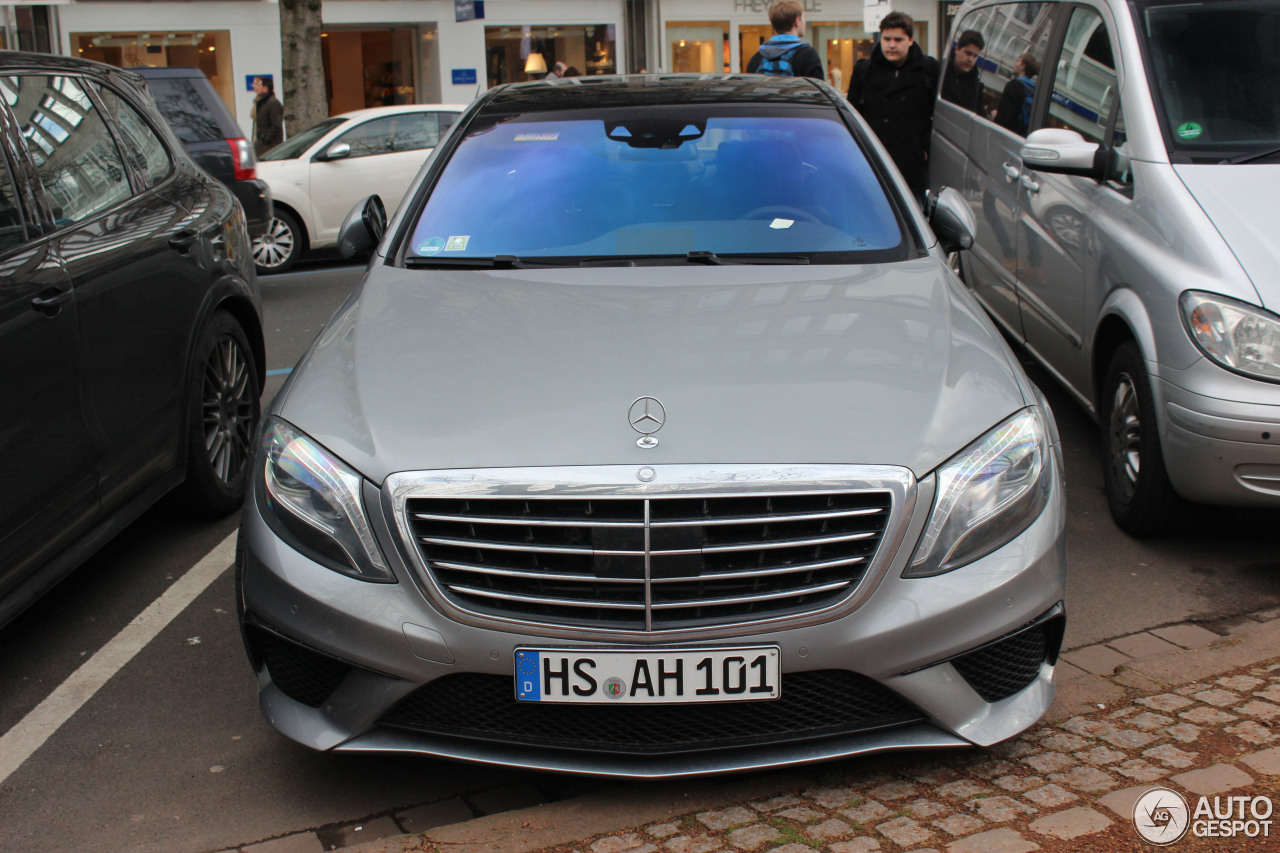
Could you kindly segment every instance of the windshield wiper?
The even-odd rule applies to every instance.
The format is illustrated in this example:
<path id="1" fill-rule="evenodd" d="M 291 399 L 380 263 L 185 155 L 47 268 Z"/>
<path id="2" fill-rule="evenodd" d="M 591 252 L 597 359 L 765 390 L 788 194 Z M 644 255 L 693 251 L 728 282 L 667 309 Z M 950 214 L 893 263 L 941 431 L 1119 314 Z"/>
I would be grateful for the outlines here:
<path id="1" fill-rule="evenodd" d="M 692 264 L 724 265 L 757 264 L 767 265 L 774 264 L 790 264 L 801 265 L 809 263 L 809 259 L 803 256 L 795 255 L 779 255 L 775 256 L 753 255 L 720 255 L 710 251 L 691 251 L 685 255 L 686 261 Z"/>
<path id="2" fill-rule="evenodd" d="M 1280 155 L 1280 147 L 1276 147 L 1260 151 L 1250 152 L 1231 158 L 1221 161 L 1220 165 L 1229 164 L 1242 164 L 1265 159 L 1273 156 Z"/>
<path id="3" fill-rule="evenodd" d="M 492 257 L 455 257 L 413 256 L 406 258 L 405 263 L 408 268 L 433 268 L 456 267 L 472 269 L 521 269 L 548 265 L 510 255 L 499 255 Z M 553 265 L 564 266 L 561 261 Z"/>

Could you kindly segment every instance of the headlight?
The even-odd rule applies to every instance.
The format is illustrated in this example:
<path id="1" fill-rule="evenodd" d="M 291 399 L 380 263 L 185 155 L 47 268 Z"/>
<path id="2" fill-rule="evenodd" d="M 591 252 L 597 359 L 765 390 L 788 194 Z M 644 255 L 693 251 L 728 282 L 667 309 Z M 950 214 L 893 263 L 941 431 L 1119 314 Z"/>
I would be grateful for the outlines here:
<path id="1" fill-rule="evenodd" d="M 933 510 L 910 565 L 904 570 L 903 577 L 926 577 L 954 570 L 997 549 L 1021 533 L 1039 516 L 1049 499 L 1052 466 L 1045 428 L 1036 409 L 1023 409 L 936 470 L 937 490 Z"/>
<path id="2" fill-rule="evenodd" d="M 394 577 L 385 563 L 362 508 L 360 476 L 304 434 L 280 419 L 272 419 L 263 433 L 262 455 L 264 468 L 265 514 L 273 529 L 300 552 L 334 570 L 368 581 L 394 582 Z"/>
<path id="3" fill-rule="evenodd" d="M 1250 377 L 1280 382 L 1280 317 L 1250 305 L 1207 293 L 1187 291 L 1179 297 L 1183 319 L 1190 336 L 1207 357 L 1220 365 Z"/>

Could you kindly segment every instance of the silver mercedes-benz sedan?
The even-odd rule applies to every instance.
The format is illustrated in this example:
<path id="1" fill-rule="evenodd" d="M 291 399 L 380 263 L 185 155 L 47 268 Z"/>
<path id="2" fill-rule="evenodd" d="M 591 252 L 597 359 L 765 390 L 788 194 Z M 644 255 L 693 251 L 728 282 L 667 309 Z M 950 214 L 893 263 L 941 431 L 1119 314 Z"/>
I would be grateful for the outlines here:
<path id="1" fill-rule="evenodd" d="M 264 420 L 237 566 L 237 601 L 265 718 L 288 737 L 319 750 L 404 752 L 567 772 L 654 777 L 734 771 L 888 750 L 994 744 L 1028 728 L 1048 709 L 1063 629 L 1065 574 L 1063 468 L 1052 414 L 998 333 L 946 264 L 946 252 L 973 242 L 973 219 L 959 195 L 943 190 L 922 213 L 882 149 L 840 95 L 819 81 L 788 78 L 654 75 L 571 79 L 496 87 L 470 107 L 424 165 L 390 224 L 374 198 L 351 213 L 339 241 L 349 252 L 378 242 L 364 279 L 301 361 Z"/>

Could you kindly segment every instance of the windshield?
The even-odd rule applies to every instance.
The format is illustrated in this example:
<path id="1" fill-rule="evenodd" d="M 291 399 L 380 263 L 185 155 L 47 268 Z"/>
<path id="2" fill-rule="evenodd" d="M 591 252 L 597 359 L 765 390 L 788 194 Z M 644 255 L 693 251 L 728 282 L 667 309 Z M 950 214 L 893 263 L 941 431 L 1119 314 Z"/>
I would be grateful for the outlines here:
<path id="1" fill-rule="evenodd" d="M 1157 2 L 1136 3 L 1149 70 L 1150 84 L 1161 109 L 1165 140 L 1175 160 L 1217 161 L 1234 158 L 1276 159 L 1280 142 L 1280 50 L 1280 3 L 1275 0 L 1216 0 L 1212 2 Z"/>
<path id="2" fill-rule="evenodd" d="M 320 122 L 303 132 L 290 138 L 261 156 L 258 160 L 280 160 L 295 159 L 331 130 L 348 120 L 342 118 L 331 118 Z"/>
<path id="3" fill-rule="evenodd" d="M 836 111 L 817 109 L 706 108 L 664 106 L 592 111 L 588 120 L 581 112 L 535 113 L 470 130 L 445 167 L 414 227 L 408 258 L 438 258 L 441 263 L 499 256 L 590 260 L 674 258 L 716 262 L 726 255 L 760 255 L 811 263 L 879 262 L 905 256 L 904 231 L 875 171 Z"/>

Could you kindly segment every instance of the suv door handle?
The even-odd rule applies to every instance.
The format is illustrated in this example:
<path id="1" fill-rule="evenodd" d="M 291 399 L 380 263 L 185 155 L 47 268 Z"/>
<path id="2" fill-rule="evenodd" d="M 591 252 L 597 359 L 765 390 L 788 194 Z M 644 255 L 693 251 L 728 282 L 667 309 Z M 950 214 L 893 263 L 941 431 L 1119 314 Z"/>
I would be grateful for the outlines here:
<path id="1" fill-rule="evenodd" d="M 199 234 L 195 231 L 191 229 L 184 229 L 178 233 L 169 240 L 169 245 L 183 254 L 190 249 L 199 239 Z"/>
<path id="2" fill-rule="evenodd" d="M 1034 194 L 1039 192 L 1040 186 L 1038 182 L 1037 182 L 1029 176 L 1025 174 L 1021 176 L 1020 181 L 1021 185 L 1029 192 Z"/>
<path id="3" fill-rule="evenodd" d="M 33 309 L 51 317 L 56 316 L 61 310 L 62 306 L 72 298 L 72 291 L 68 288 L 48 288 L 32 299 L 30 303 Z"/>
<path id="4" fill-rule="evenodd" d="M 1012 182 L 1019 179 L 1021 172 L 1020 167 L 1012 163 L 1007 162 L 1001 165 L 1007 182 Z"/>

